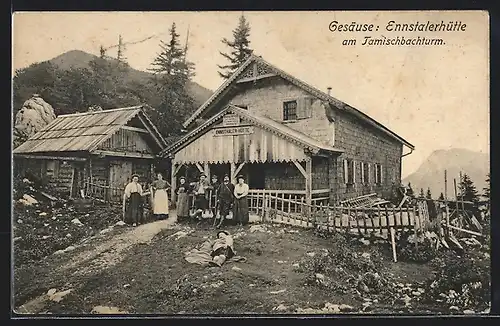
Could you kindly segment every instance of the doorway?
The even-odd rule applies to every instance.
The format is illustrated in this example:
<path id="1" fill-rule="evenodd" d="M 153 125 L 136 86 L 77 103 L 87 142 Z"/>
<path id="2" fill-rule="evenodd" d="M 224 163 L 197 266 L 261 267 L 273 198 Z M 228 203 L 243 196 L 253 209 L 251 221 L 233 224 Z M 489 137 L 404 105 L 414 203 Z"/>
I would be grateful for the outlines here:
<path id="1" fill-rule="evenodd" d="M 248 184 L 250 189 L 265 189 L 265 169 L 263 164 L 259 163 L 249 163 L 251 164 L 247 164 L 248 180 Z"/>
<path id="2" fill-rule="evenodd" d="M 218 181 L 221 182 L 222 182 L 224 175 L 226 175 L 230 176 L 230 164 L 210 164 L 210 172 L 211 176 L 216 175 L 217 175 Z"/>

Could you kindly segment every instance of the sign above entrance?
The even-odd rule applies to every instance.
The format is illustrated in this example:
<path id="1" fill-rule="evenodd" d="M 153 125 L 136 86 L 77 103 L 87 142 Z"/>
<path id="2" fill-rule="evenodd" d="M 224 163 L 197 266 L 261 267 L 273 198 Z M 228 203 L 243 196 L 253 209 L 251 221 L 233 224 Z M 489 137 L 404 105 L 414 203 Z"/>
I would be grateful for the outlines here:
<path id="1" fill-rule="evenodd" d="M 214 132 L 214 136 L 230 136 L 239 135 L 250 134 L 254 133 L 253 126 L 245 126 L 243 127 L 237 127 L 227 128 L 215 129 Z"/>
<path id="2" fill-rule="evenodd" d="M 232 126 L 238 126 L 240 123 L 240 118 L 238 115 L 232 114 L 228 114 L 223 117 L 223 126 L 227 127 Z"/>

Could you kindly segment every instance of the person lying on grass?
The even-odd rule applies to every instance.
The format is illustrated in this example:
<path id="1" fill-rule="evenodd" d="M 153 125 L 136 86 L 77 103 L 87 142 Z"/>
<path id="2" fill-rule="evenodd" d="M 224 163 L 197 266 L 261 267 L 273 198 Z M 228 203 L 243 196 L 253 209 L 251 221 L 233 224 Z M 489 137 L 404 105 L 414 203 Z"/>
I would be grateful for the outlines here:
<path id="1" fill-rule="evenodd" d="M 234 255 L 233 244 L 233 239 L 227 231 L 219 231 L 215 240 L 213 244 L 211 254 L 212 260 L 210 263 L 211 266 L 221 266 L 227 259 L 231 259 Z"/>

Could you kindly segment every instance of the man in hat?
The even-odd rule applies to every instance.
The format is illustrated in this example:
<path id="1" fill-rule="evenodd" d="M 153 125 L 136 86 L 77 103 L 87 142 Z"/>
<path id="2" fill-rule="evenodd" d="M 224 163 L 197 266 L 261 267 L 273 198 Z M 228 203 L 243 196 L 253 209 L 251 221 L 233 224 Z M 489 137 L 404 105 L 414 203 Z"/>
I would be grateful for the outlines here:
<path id="1" fill-rule="evenodd" d="M 219 211 L 220 220 L 217 226 L 218 228 L 223 224 L 225 220 L 232 211 L 234 202 L 234 185 L 230 181 L 229 175 L 226 174 L 223 179 L 223 183 L 220 184 L 216 191 L 217 195 L 218 213 Z"/>
<path id="2" fill-rule="evenodd" d="M 212 211 L 214 217 L 216 213 L 216 211 L 217 191 L 219 187 L 220 183 L 218 180 L 218 176 L 214 174 L 211 177 L 210 189 L 210 193 L 211 195 L 209 199 L 210 200 L 211 206 Z"/>
<path id="3" fill-rule="evenodd" d="M 212 249 L 211 255 L 212 259 L 212 263 L 211 264 L 219 267 L 228 259 L 232 258 L 234 255 L 233 243 L 233 239 L 227 231 L 220 231 L 217 233 L 217 237 L 213 244 Z"/>
<path id="4" fill-rule="evenodd" d="M 207 212 L 208 208 L 208 203 L 207 199 L 208 191 L 210 185 L 204 173 L 202 173 L 198 182 L 193 183 L 193 190 L 195 197 L 195 206 L 197 210 L 195 216 L 200 219 L 202 214 Z"/>

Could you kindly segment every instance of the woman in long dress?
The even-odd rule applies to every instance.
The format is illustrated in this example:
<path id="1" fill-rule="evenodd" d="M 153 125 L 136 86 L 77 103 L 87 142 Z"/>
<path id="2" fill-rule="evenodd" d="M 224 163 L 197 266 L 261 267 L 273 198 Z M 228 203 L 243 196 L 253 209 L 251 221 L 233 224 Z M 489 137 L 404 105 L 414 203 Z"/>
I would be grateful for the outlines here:
<path id="1" fill-rule="evenodd" d="M 185 177 L 180 177 L 179 182 L 180 183 L 176 191 L 177 197 L 176 210 L 177 208 L 177 216 L 179 220 L 181 219 L 185 219 L 189 217 L 189 197 L 188 195 L 189 187 L 186 183 L 186 181 Z"/>
<path id="2" fill-rule="evenodd" d="M 234 214 L 235 222 L 241 225 L 246 225 L 249 221 L 249 217 L 248 198 L 247 198 L 249 190 L 249 186 L 244 182 L 244 178 L 241 174 L 237 178 L 237 183 L 234 188 L 235 202 L 235 210 Z"/>
<path id="3" fill-rule="evenodd" d="M 132 181 L 125 186 L 124 197 L 124 222 L 130 225 L 135 226 L 142 222 L 143 212 L 143 202 L 142 197 L 143 193 L 142 186 L 138 183 L 139 177 L 137 174 L 132 174 Z"/>
<path id="4" fill-rule="evenodd" d="M 157 219 L 161 219 L 162 220 L 168 218 L 169 212 L 169 203 L 167 190 L 169 189 L 167 181 L 163 179 L 162 173 L 157 173 L 157 180 L 153 181 L 151 188 L 152 188 L 153 204 L 153 213 Z"/>

